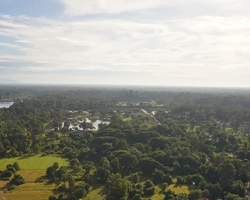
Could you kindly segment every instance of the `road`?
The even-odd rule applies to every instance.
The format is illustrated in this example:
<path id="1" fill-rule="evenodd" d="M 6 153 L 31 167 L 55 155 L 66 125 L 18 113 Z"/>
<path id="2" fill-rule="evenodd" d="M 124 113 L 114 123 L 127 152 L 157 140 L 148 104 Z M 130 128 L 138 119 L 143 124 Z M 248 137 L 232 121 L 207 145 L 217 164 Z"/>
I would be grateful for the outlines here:
<path id="1" fill-rule="evenodd" d="M 160 123 L 159 122 L 156 118 L 154 118 L 156 117 L 145 110 L 143 109 L 140 110 L 145 114 L 149 115 L 151 117 L 160 125 L 162 124 Z"/>

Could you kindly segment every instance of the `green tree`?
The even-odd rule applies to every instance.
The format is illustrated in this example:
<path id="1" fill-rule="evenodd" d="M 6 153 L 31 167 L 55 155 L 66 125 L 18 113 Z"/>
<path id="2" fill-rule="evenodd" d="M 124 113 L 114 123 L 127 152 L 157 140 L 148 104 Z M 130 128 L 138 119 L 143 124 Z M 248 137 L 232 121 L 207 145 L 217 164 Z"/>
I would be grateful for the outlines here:
<path id="1" fill-rule="evenodd" d="M 196 174 L 192 176 L 191 181 L 195 183 L 196 187 L 197 186 L 202 182 L 204 181 L 204 179 L 201 175 L 197 174 Z"/>
<path id="2" fill-rule="evenodd" d="M 165 195 L 164 200 L 175 200 L 174 193 L 170 190 L 169 190 L 165 192 Z"/>
<path id="3" fill-rule="evenodd" d="M 209 198 L 216 199 L 222 197 L 223 193 L 222 189 L 219 183 L 215 184 L 211 184 L 211 183 L 207 185 L 205 189 L 209 191 Z"/>
<path id="4" fill-rule="evenodd" d="M 141 194 L 136 194 L 133 196 L 133 200 L 141 200 Z"/>
<path id="5" fill-rule="evenodd" d="M 165 175 L 162 170 L 155 169 L 154 173 L 153 174 L 153 178 L 152 176 L 154 184 L 158 184 L 162 183 L 164 175 Z"/>
<path id="6" fill-rule="evenodd" d="M 1 141 L 0 142 L 0 157 L 4 157 L 7 151 L 4 147 Z"/>
<path id="7" fill-rule="evenodd" d="M 121 154 L 118 158 L 120 164 L 125 168 L 131 169 L 135 167 L 138 163 L 138 161 L 137 157 L 133 155 L 130 153 L 124 153 L 126 154 Z"/>
<path id="8" fill-rule="evenodd" d="M 239 180 L 235 182 L 231 187 L 231 193 L 234 194 L 241 196 L 239 197 L 244 197 L 245 195 L 245 190 L 244 185 L 242 181 Z"/>
<path id="9" fill-rule="evenodd" d="M 149 188 L 154 187 L 154 183 L 150 180 L 148 180 L 144 183 L 145 187 L 145 188 Z"/>
<path id="10" fill-rule="evenodd" d="M 235 194 L 229 194 L 231 193 L 227 194 L 225 197 L 225 200 L 242 200 L 244 199 L 239 196 Z"/>
<path id="11" fill-rule="evenodd" d="M 20 170 L 21 169 L 18 163 L 16 161 L 13 165 L 13 167 L 15 170 L 16 171 Z"/>
<path id="12" fill-rule="evenodd" d="M 129 184 L 128 183 L 126 180 L 119 178 L 121 179 L 118 179 L 113 183 L 110 191 L 110 195 L 113 196 L 117 199 L 124 198 L 122 197 L 127 197 L 128 195 Z"/>
<path id="13" fill-rule="evenodd" d="M 59 168 L 59 164 L 56 162 L 55 162 L 52 167 L 53 167 L 54 170 L 57 170 Z"/>
<path id="14" fill-rule="evenodd" d="M 163 176 L 162 181 L 167 183 L 169 185 L 173 184 L 173 182 L 172 177 L 168 174 L 167 174 Z"/>
<path id="15" fill-rule="evenodd" d="M 41 151 L 40 145 L 37 143 L 32 147 L 34 148 L 32 148 L 34 153 L 37 154 L 39 154 Z"/>
<path id="16" fill-rule="evenodd" d="M 200 199 L 202 195 L 201 190 L 192 190 L 189 195 L 190 200 L 196 200 Z"/>

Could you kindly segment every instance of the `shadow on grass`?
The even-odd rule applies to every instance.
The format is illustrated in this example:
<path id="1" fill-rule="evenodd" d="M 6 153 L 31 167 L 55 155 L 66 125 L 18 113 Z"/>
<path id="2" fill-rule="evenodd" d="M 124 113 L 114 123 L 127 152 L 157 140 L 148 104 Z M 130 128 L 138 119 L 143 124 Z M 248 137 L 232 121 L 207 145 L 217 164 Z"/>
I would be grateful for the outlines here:
<path id="1" fill-rule="evenodd" d="M 11 186 L 11 183 L 10 182 L 6 183 L 2 188 L 1 186 L 0 191 L 4 191 L 5 190 Z"/>
<path id="2" fill-rule="evenodd" d="M 25 155 L 19 158 L 18 160 L 25 159 L 35 156 L 31 154 L 27 154 L 29 155 Z"/>
<path id="3" fill-rule="evenodd" d="M 53 185 L 55 183 L 53 181 L 49 180 L 46 179 L 45 181 L 45 185 Z"/>
<path id="4" fill-rule="evenodd" d="M 43 176 L 38 178 L 35 180 L 35 183 L 41 183 L 46 181 L 47 180 L 47 176 Z"/>

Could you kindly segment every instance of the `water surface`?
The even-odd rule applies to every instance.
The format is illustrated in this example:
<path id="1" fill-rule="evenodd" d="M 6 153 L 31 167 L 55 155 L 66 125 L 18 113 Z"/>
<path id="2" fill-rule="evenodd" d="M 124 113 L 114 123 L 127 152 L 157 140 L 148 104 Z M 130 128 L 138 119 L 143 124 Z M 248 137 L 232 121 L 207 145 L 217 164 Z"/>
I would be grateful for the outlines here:
<path id="1" fill-rule="evenodd" d="M 8 108 L 14 104 L 14 102 L 0 102 L 0 108 Z"/>

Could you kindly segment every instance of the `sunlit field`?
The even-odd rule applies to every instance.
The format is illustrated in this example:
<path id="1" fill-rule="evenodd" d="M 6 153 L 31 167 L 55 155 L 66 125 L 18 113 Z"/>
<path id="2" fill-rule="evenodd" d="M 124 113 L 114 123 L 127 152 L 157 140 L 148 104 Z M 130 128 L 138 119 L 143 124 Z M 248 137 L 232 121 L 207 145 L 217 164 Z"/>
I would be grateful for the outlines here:
<path id="1" fill-rule="evenodd" d="M 14 158 L 7 159 L 9 158 L 1 159 L 0 160 L 0 170 L 5 170 L 7 165 L 9 164 L 13 164 L 14 162 L 18 162 L 19 165 L 22 170 L 45 170 L 55 162 L 59 162 L 59 166 L 66 166 L 69 164 L 67 160 L 59 157 L 53 156 L 49 156 L 41 157 L 40 153 L 39 155 L 31 156 L 26 156 Z"/>

